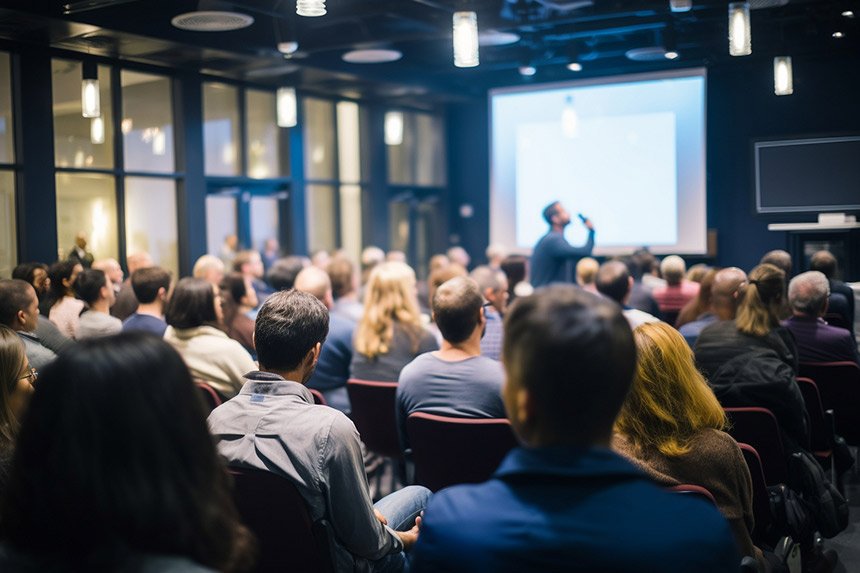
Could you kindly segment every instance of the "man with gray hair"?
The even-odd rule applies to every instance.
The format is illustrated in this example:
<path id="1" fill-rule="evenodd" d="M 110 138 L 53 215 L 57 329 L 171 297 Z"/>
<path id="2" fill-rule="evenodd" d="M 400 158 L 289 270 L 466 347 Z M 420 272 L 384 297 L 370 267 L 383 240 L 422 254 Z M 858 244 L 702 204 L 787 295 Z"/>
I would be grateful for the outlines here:
<path id="1" fill-rule="evenodd" d="M 683 307 L 698 294 L 700 284 L 685 280 L 686 265 L 683 259 L 675 254 L 666 257 L 661 261 L 660 270 L 666 283 L 666 287 L 659 287 L 654 289 L 652 294 L 664 316 L 665 321 L 673 325 L 675 320 Z"/>
<path id="2" fill-rule="evenodd" d="M 819 271 L 809 271 L 796 276 L 790 282 L 788 292 L 788 301 L 793 315 L 782 323 L 794 335 L 800 362 L 823 362 L 852 361 L 860 364 L 854 339 L 848 330 L 828 325 L 821 317 L 827 312 L 830 290 L 827 277 Z"/>
<path id="3" fill-rule="evenodd" d="M 503 341 L 503 318 L 509 297 L 507 276 L 500 270 L 494 270 L 490 267 L 482 265 L 474 269 L 470 276 L 477 284 L 485 300 L 484 313 L 486 324 L 481 342 L 481 355 L 500 361 Z"/>

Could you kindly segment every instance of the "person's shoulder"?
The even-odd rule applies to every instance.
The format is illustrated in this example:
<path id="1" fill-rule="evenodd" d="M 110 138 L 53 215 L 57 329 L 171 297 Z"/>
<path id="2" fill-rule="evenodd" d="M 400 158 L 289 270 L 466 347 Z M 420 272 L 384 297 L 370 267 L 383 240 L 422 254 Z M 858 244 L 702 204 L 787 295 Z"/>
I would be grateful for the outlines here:
<path id="1" fill-rule="evenodd" d="M 483 355 L 480 355 L 473 358 L 474 362 L 474 368 L 486 377 L 488 377 L 493 380 L 497 379 L 501 380 L 505 377 L 504 369 L 501 362 Z"/>
<path id="2" fill-rule="evenodd" d="M 429 372 L 437 369 L 440 361 L 432 355 L 432 351 L 418 355 L 404 366 L 401 370 L 399 377 L 399 384 L 409 383 L 413 380 L 421 379 Z"/>

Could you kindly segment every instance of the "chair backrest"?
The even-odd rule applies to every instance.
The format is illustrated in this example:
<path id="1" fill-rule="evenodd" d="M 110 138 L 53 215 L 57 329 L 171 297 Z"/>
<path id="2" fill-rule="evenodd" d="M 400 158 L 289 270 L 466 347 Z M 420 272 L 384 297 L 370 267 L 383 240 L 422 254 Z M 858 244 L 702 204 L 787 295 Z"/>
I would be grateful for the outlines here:
<path id="1" fill-rule="evenodd" d="M 669 491 L 697 496 L 702 498 L 712 504 L 716 507 L 717 503 L 710 491 L 701 486 L 693 484 L 681 484 L 665 488 Z"/>
<path id="2" fill-rule="evenodd" d="M 860 368 L 855 362 L 831 362 L 827 363 L 800 363 L 800 375 L 814 380 L 819 392 L 824 410 L 833 410 L 835 414 L 836 426 L 836 432 L 843 437 L 851 445 L 860 446 Z"/>
<path id="3" fill-rule="evenodd" d="M 208 414 L 217 407 L 222 404 L 222 399 L 214 389 L 204 382 L 197 380 L 194 382 L 199 391 L 200 396 Z"/>
<path id="4" fill-rule="evenodd" d="M 457 418 L 426 413 L 416 412 L 407 417 L 406 428 L 415 468 L 415 482 L 433 491 L 458 483 L 479 483 L 489 479 L 507 453 L 518 444 L 508 419 L 485 419 Z"/>
<path id="5" fill-rule="evenodd" d="M 836 327 L 843 328 L 847 330 L 851 330 L 851 325 L 846 321 L 845 316 L 839 313 L 828 312 L 823 318 L 830 325 Z"/>
<path id="6" fill-rule="evenodd" d="M 314 403 L 317 405 L 322 405 L 327 406 L 327 402 L 324 397 L 322 393 L 316 389 L 308 388 L 313 396 Z"/>
<path id="7" fill-rule="evenodd" d="M 753 542 L 759 544 L 763 542 L 773 543 L 772 530 L 773 519 L 770 507 L 769 497 L 761 460 L 755 448 L 745 443 L 738 443 L 751 474 L 753 511 L 755 525 L 751 535 Z"/>
<path id="8" fill-rule="evenodd" d="M 355 379 L 350 379 L 347 384 L 347 388 L 351 406 L 351 417 L 364 443 L 369 450 L 383 456 L 399 459 L 402 455 L 397 429 L 395 409 L 397 382 L 370 381 Z"/>
<path id="9" fill-rule="evenodd" d="M 229 467 L 234 480 L 234 499 L 243 522 L 251 529 L 259 542 L 259 554 L 255 571 L 262 573 L 272 571 L 284 571 L 308 573 L 332 572 L 332 561 L 321 526 L 315 526 L 310 517 L 306 503 L 294 484 L 288 479 L 268 471 L 248 468 Z"/>
<path id="10" fill-rule="evenodd" d="M 741 407 L 737 408 L 725 408 L 731 424 L 728 431 L 736 441 L 748 444 L 755 448 L 761 459 L 767 485 L 775 485 L 779 483 L 788 483 L 788 473 L 787 460 L 782 441 L 779 425 L 775 417 L 771 411 L 765 408 L 755 407 Z"/>
<path id="11" fill-rule="evenodd" d="M 810 438 L 812 451 L 817 456 L 829 455 L 832 448 L 832 430 L 826 418 L 817 386 L 812 379 L 799 376 L 796 380 L 803 396 L 810 425 Z"/>

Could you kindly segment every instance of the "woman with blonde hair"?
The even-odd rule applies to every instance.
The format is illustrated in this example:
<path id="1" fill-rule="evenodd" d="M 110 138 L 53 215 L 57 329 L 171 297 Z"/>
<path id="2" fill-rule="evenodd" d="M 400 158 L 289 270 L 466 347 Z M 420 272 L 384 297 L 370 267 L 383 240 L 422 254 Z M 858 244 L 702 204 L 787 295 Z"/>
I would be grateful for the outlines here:
<path id="1" fill-rule="evenodd" d="M 630 459 L 659 483 L 669 486 L 689 484 L 702 486 L 713 495 L 719 508 L 730 524 L 743 554 L 756 556 L 764 566 L 762 553 L 754 547 L 750 535 L 753 525 L 751 477 L 741 451 L 734 439 L 723 431 L 727 424 L 726 415 L 717 399 L 695 366 L 692 354 L 683 337 L 665 322 L 641 324 L 634 332 L 638 355 L 636 374 L 630 391 L 616 421 L 612 448 Z"/>
<path id="2" fill-rule="evenodd" d="M 364 380 L 397 381 L 402 368 L 419 354 L 439 349 L 436 339 L 423 327 L 417 301 L 415 273 L 407 264 L 399 262 L 385 262 L 376 266 L 371 273 L 367 283 L 364 301 L 364 314 L 356 329 L 354 341 L 354 350 L 351 365 L 351 377 Z"/>
<path id="3" fill-rule="evenodd" d="M 4 490 L 21 419 L 26 408 L 36 375 L 35 371 L 30 365 L 25 352 L 25 348 L 19 336 L 10 328 L 0 325 L 0 491 Z"/>

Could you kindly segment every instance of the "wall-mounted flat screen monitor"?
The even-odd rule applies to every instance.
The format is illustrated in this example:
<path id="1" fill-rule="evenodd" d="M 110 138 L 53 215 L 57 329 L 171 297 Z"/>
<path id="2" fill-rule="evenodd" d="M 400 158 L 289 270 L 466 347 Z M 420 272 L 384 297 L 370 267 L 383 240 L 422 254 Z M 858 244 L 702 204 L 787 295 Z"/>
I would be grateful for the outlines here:
<path id="1" fill-rule="evenodd" d="M 756 142 L 754 146 L 755 154 L 756 205 L 758 213 L 847 211 L 860 210 L 860 136 L 822 138 Z"/>

